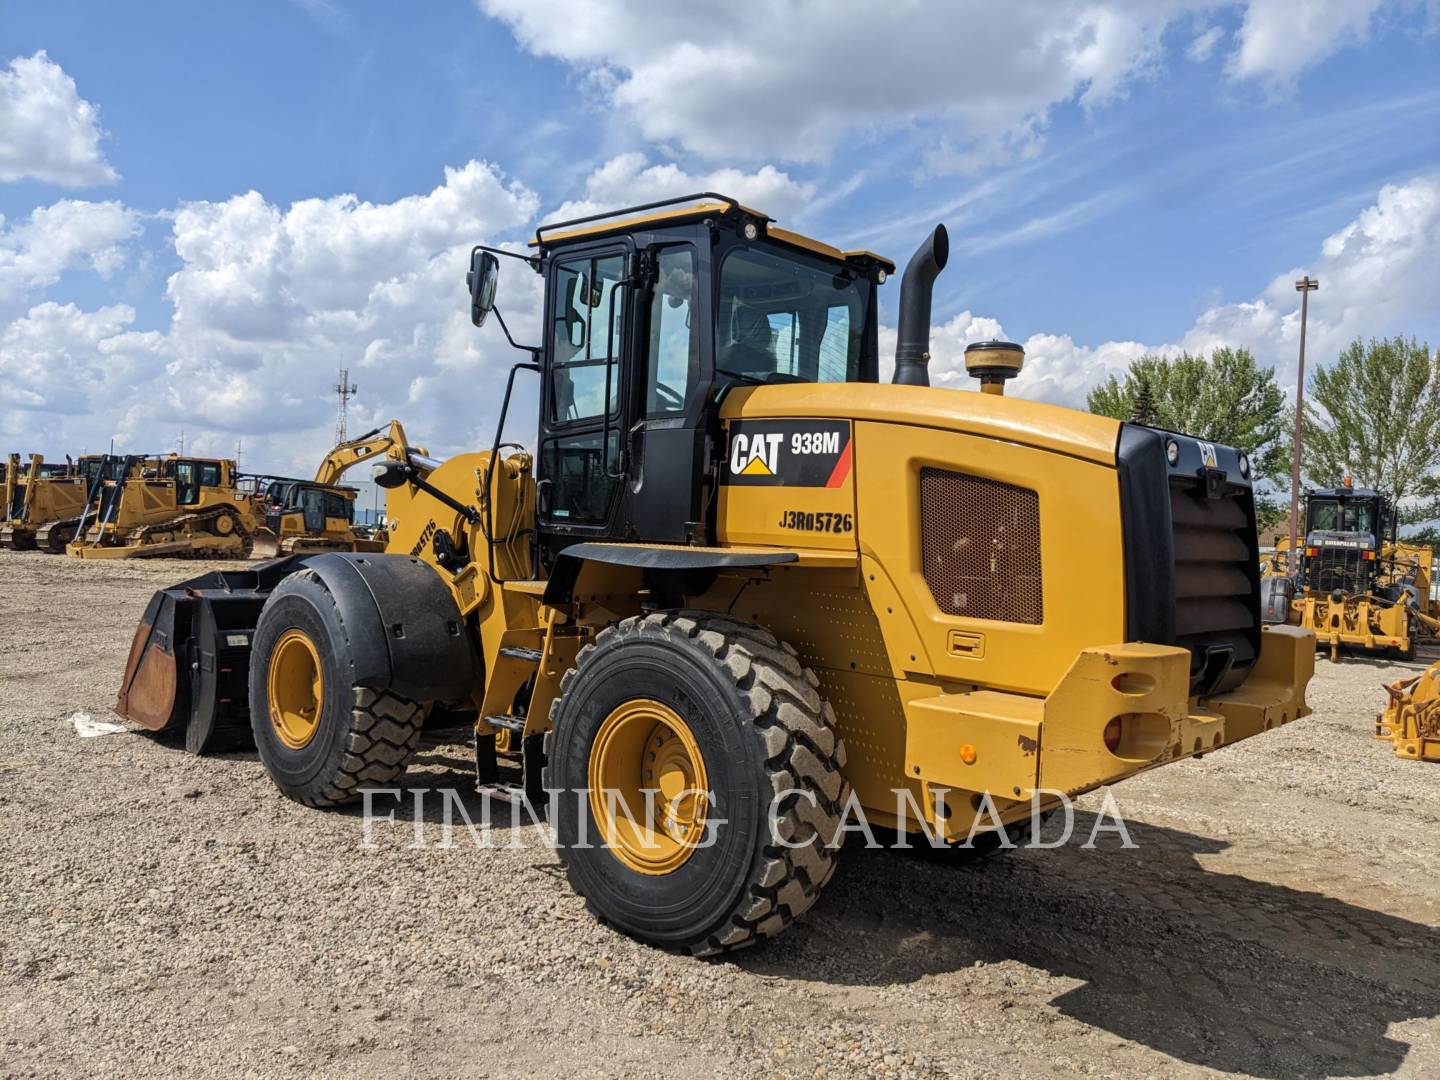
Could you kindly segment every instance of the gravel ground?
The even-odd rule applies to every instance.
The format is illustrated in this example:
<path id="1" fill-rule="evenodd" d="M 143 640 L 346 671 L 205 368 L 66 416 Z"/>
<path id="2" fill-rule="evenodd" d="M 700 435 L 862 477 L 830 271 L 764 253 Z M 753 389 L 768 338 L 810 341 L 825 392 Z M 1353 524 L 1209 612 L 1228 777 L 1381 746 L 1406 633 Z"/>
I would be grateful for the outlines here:
<path id="1" fill-rule="evenodd" d="M 1092 1075 L 1440 1075 L 1440 767 L 1400 762 L 1369 734 L 1382 683 L 1408 667 L 1355 659 L 1318 665 L 1311 718 L 1205 759 L 1166 768 L 1114 789 L 1136 845 L 1021 852 L 978 869 L 956 869 L 895 852 L 846 851 L 839 873 L 810 917 L 778 941 L 730 960 L 694 961 L 639 946 L 595 923 L 568 889 L 543 839 L 498 808 L 480 851 L 462 830 L 447 851 L 439 796 L 431 789 L 418 830 L 404 811 L 366 847 L 358 813 L 310 811 L 279 796 L 251 753 L 199 760 L 144 733 L 78 737 L 73 714 L 108 720 L 132 631 L 152 590 L 205 568 L 196 562 L 90 563 L 0 551 L 0 1074 L 61 1074 L 610 1076 Z M 467 790 L 469 753 L 461 731 L 429 732 L 406 786 Z"/>

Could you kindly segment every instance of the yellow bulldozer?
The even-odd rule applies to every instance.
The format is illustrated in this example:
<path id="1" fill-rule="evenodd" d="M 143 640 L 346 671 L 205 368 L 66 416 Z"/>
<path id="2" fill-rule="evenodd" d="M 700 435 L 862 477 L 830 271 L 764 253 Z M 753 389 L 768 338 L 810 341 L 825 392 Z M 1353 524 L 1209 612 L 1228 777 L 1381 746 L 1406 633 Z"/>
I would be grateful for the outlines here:
<path id="1" fill-rule="evenodd" d="M 1430 547 L 1408 544 L 1398 538 L 1398 516 L 1392 499 L 1377 490 L 1356 487 L 1348 479 L 1341 486 L 1307 491 L 1305 501 L 1305 529 L 1292 570 L 1288 539 L 1279 546 L 1262 571 L 1263 605 L 1267 622 L 1289 622 L 1315 632 L 1319 646 L 1328 647 L 1333 661 L 1343 647 L 1413 659 L 1418 637 L 1440 628 L 1431 594 L 1433 556 Z"/>
<path id="2" fill-rule="evenodd" d="M 255 531 L 262 521 L 260 500 L 238 488 L 235 461 L 172 455 L 157 456 L 129 455 L 122 457 L 106 455 L 89 486 L 84 507 L 65 551 L 72 557 L 90 559 L 161 557 L 249 558 Z"/>
<path id="3" fill-rule="evenodd" d="M 0 547 L 15 550 L 41 550 L 51 554 L 62 554 L 73 533 L 64 523 L 76 520 L 83 507 L 88 480 L 87 470 L 93 471 L 99 456 L 84 456 L 76 463 L 46 463 L 41 455 L 31 455 L 28 466 L 21 467 L 19 455 L 11 454 L 5 464 L 0 488 L 3 492 L 3 512 L 0 516 Z"/>
<path id="4" fill-rule="evenodd" d="M 198 577 L 155 594 L 134 637 L 116 711 L 149 730 L 181 730 L 196 751 L 225 731 L 248 731 L 271 778 L 285 795 L 316 808 L 346 803 L 402 777 L 432 708 L 465 712 L 474 724 L 477 783 L 487 792 L 519 766 L 525 796 L 542 799 L 571 883 L 603 919 L 646 942 L 703 955 L 739 948 L 779 933 L 811 907 L 835 869 L 839 844 L 856 820 L 917 834 L 958 859 L 1007 850 L 1065 798 L 1243 740 L 1306 715 L 1315 637 L 1297 626 L 1262 627 L 1250 462 L 1234 448 L 1002 394 L 1025 358 L 1018 344 L 981 342 L 965 354 L 982 393 L 928 385 L 931 289 L 949 254 L 943 225 L 926 237 L 902 274 L 894 380 L 880 383 L 878 290 L 896 271 L 888 259 L 811 240 L 724 196 L 707 193 L 541 227 L 526 255 L 477 245 L 468 274 L 472 322 L 505 321 L 494 304 L 501 257 L 511 257 L 545 280 L 543 337 L 508 374 L 492 446 L 438 462 L 407 451 L 375 465 L 393 527 L 385 554 L 322 552 Z M 504 441 L 512 392 L 518 377 L 539 380 L 534 455 Z"/>
<path id="5" fill-rule="evenodd" d="M 265 524 L 256 532 L 255 554 L 262 558 L 328 550 L 359 551 L 383 551 L 384 540 L 358 534 L 354 525 L 355 489 L 339 485 L 339 480 L 348 469 L 363 462 L 374 462 L 392 455 L 401 461 L 410 448 L 400 421 L 393 421 L 337 446 L 323 459 L 312 481 L 280 477 L 247 477 L 265 505 Z M 424 456 L 426 450 L 415 447 L 415 453 Z"/>

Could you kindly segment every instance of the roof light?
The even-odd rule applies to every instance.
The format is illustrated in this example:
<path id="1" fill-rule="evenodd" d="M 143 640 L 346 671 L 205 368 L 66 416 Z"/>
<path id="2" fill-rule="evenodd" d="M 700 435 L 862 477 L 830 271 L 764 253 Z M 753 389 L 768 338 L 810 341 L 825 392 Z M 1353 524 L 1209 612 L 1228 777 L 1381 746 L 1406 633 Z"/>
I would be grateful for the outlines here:
<path id="1" fill-rule="evenodd" d="M 743 233 L 746 240 L 753 241 L 757 239 L 758 235 L 758 228 L 754 222 L 746 222 L 743 228 Z"/>
<path id="2" fill-rule="evenodd" d="M 880 268 L 877 273 L 877 284 L 883 284 L 887 281 L 888 275 L 884 268 Z"/>
<path id="3" fill-rule="evenodd" d="M 1249 458 L 1244 452 L 1241 452 L 1238 457 L 1239 470 L 1242 477 L 1249 478 L 1251 469 Z"/>
<path id="4" fill-rule="evenodd" d="M 1178 464 L 1179 454 L 1179 448 L 1178 444 L 1175 440 L 1171 439 L 1166 441 L 1166 454 L 1169 465 L 1174 466 Z"/>

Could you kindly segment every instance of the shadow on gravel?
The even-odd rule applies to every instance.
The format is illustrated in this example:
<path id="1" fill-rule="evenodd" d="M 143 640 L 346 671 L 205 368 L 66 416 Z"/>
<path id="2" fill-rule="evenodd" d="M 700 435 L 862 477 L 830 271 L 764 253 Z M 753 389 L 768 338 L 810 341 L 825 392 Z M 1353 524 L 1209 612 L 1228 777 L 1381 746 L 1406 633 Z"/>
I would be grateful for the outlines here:
<path id="1" fill-rule="evenodd" d="M 736 962 L 753 972 L 853 985 L 894 985 L 974 965 L 1014 961 L 1084 984 L 1055 998 L 1052 1005 L 1069 1017 L 1195 1065 L 1272 1077 L 1388 1074 L 1404 1064 L 1410 1045 L 1387 1037 L 1391 1023 L 1440 1015 L 1440 930 L 1305 891 L 1207 870 L 1194 857 L 1225 850 L 1225 841 L 1131 821 L 1132 851 L 1102 839 L 1095 850 L 1022 851 L 974 868 L 949 867 L 905 852 L 847 850 L 844 863 L 816 910 L 784 936 Z M 1076 814 L 1076 836 L 1088 837 L 1094 816 Z"/>

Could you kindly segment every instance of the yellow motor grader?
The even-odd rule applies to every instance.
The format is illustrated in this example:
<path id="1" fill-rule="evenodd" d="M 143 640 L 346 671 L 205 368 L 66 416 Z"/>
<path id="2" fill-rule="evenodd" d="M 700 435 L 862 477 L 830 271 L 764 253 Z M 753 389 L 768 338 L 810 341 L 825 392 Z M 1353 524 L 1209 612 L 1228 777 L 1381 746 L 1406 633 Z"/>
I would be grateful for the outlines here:
<path id="1" fill-rule="evenodd" d="M 1384 651 L 1405 659 L 1414 658 L 1417 636 L 1440 628 L 1431 598 L 1432 553 L 1429 547 L 1407 544 L 1398 538 L 1396 507 L 1384 493 L 1355 486 L 1348 479 L 1339 487 L 1310 490 L 1305 497 L 1306 529 L 1299 548 L 1298 568 L 1290 568 L 1288 541 L 1276 551 L 1265 571 L 1262 589 L 1266 621 L 1287 621 L 1315 632 L 1319 646 L 1328 646 L 1333 661 L 1342 646 L 1371 652 Z"/>
<path id="2" fill-rule="evenodd" d="M 19 455 L 11 454 L 5 465 L 0 487 L 3 491 L 0 518 L 0 547 L 15 550 L 41 550 L 51 554 L 63 554 L 65 545 L 74 533 L 61 523 L 74 520 L 82 510 L 87 484 L 86 470 L 93 468 L 99 457 L 82 457 L 78 463 L 46 463 L 41 455 L 31 455 L 28 466 L 21 468 Z M 44 543 L 37 540 L 43 529 Z"/>
<path id="3" fill-rule="evenodd" d="M 254 534 L 261 520 L 259 499 L 238 489 L 236 464 L 233 460 L 170 456 L 127 455 L 123 457 L 106 455 L 88 488 L 84 509 L 74 527 L 74 539 L 65 547 L 69 556 L 88 559 L 162 557 L 249 558 Z"/>
<path id="4" fill-rule="evenodd" d="M 1003 851 L 1028 835 L 1033 817 L 1067 797 L 1231 744 L 1306 715 L 1315 637 L 1295 626 L 1262 627 L 1251 464 L 1237 449 L 1002 394 L 1024 351 L 1010 342 L 978 343 L 965 356 L 982 393 L 928 385 L 931 289 L 949 254 L 943 225 L 924 240 L 902 275 L 894 382 L 880 383 L 878 290 L 896 270 L 886 258 L 813 241 L 722 195 L 705 194 L 542 227 L 525 255 L 476 246 L 469 273 L 472 321 L 493 317 L 500 258 L 509 257 L 544 277 L 543 338 L 508 375 L 492 447 L 439 462 L 408 452 L 376 466 L 392 528 L 386 552 L 309 554 L 196 578 L 154 595 L 133 642 L 116 710 L 150 730 L 183 729 L 193 750 L 227 730 L 247 730 L 279 790 L 312 807 L 345 803 L 402 777 L 433 707 L 473 716 L 478 783 L 496 784 L 502 760 L 521 765 L 526 793 L 542 795 L 570 881 L 602 918 L 649 943 L 709 955 L 778 934 L 815 903 L 854 820 L 914 832 L 960 857 Z M 504 442 L 511 393 L 518 377 L 539 380 L 534 455 Z"/>
<path id="5" fill-rule="evenodd" d="M 323 459 L 312 481 L 280 477 L 247 477 L 265 505 L 265 524 L 255 532 L 255 554 L 262 558 L 328 550 L 347 551 L 380 551 L 385 548 L 382 540 L 359 535 L 353 523 L 356 489 L 339 485 L 339 480 L 348 469 L 363 462 L 373 462 L 389 457 L 403 461 L 410 448 L 400 421 L 393 421 L 337 446 Z M 427 451 L 416 447 L 414 452 L 423 456 Z"/>

